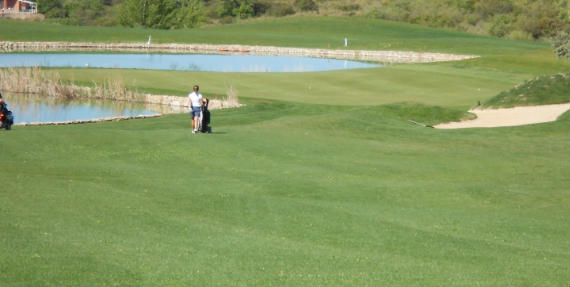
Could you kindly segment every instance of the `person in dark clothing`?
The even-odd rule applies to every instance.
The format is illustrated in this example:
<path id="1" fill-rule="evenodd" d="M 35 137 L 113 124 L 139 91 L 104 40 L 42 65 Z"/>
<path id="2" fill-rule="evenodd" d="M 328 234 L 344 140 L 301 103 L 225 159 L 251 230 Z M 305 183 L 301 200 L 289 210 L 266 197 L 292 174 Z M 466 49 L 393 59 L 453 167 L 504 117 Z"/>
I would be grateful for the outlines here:
<path id="1" fill-rule="evenodd" d="M 4 101 L 0 92 L 0 128 L 4 128 L 8 130 L 10 130 L 13 123 L 13 117 L 12 112 L 8 110 L 7 105 Z"/>

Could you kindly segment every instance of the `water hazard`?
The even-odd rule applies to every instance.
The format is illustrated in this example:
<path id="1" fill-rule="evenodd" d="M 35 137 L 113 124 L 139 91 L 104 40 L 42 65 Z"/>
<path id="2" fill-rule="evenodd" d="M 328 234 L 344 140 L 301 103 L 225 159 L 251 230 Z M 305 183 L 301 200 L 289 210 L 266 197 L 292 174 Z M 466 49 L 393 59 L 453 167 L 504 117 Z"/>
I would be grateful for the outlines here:
<path id="1" fill-rule="evenodd" d="M 280 56 L 234 55 L 184 54 L 167 54 L 105 53 L 0 53 L 0 67 L 28 67 L 41 66 L 45 67 L 102 68 L 137 69 L 168 70 L 221 72 L 310 72 L 367 68 L 378 67 L 378 64 L 345 60 L 304 57 Z"/>
<path id="2" fill-rule="evenodd" d="M 128 117 L 156 115 L 161 113 L 176 112 L 183 112 L 181 111 L 172 111 L 170 106 L 156 105 L 118 101 L 112 101 L 79 99 L 73 100 L 59 99 L 35 95 L 3 93 L 4 100 L 8 105 L 8 109 L 13 112 L 14 116 L 15 124 L 57 122 L 67 122 L 107 118 Z"/>

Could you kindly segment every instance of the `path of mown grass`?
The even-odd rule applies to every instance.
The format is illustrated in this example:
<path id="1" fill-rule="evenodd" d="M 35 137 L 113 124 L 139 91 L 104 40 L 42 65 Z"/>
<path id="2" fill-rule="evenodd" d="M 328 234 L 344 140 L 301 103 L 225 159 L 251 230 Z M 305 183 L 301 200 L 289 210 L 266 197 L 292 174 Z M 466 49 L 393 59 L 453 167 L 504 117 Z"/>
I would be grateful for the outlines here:
<path id="1" fill-rule="evenodd" d="M 319 47 L 349 32 L 359 33 L 365 41 L 351 41 L 357 48 L 377 48 L 390 43 L 398 49 L 426 50 L 478 54 L 484 57 L 470 61 L 422 65 L 400 65 L 359 71 L 296 74 L 250 74 L 58 69 L 64 79 L 83 83 L 121 77 L 129 88 L 182 95 L 196 82 L 208 95 L 225 94 L 227 85 L 236 86 L 246 108 L 213 112 L 214 135 L 190 135 L 187 115 L 173 115 L 158 119 L 71 126 L 15 128 L 12 132 L 0 132 L 0 157 L 5 166 L 0 173 L 0 233 L 0 283 L 11 286 L 206 285 L 250 285 L 475 286 L 566 286 L 568 282 L 570 172 L 568 134 L 570 119 L 568 113 L 555 123 L 498 129 L 434 130 L 410 124 L 409 119 L 431 124 L 460 118 L 468 107 L 535 76 L 566 71 L 568 64 L 555 59 L 546 44 L 507 41 L 373 20 L 334 18 L 289 18 L 186 31 L 152 31 L 154 38 L 165 42 L 240 43 Z M 48 27 L 44 30 L 39 29 L 45 39 L 104 41 L 119 32 L 134 38 L 146 35 L 147 29 Z M 17 38 L 31 41 L 30 35 Z"/>

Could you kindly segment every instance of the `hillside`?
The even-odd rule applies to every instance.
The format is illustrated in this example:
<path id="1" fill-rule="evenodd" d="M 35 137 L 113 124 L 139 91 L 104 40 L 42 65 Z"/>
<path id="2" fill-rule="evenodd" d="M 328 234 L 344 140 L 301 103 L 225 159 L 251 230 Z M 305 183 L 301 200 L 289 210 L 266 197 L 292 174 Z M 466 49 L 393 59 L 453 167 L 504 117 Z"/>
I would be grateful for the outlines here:
<path id="1" fill-rule="evenodd" d="M 279 17 L 295 15 L 344 16 L 359 16 L 405 22 L 434 27 L 442 27 L 479 34 L 515 39 L 547 39 L 569 29 L 568 13 L 568 1 L 560 0 L 507 0 L 503 1 L 485 0 L 464 1 L 460 0 L 422 0 L 418 1 L 402 0 L 379 1 L 367 0 L 350 1 L 344 0 L 203 0 L 185 0 L 181 1 L 161 0 L 39 0 L 39 10 L 49 18 L 54 19 L 62 23 L 76 25 L 97 25 L 114 26 L 119 25 L 166 29 L 177 28 L 190 28 L 204 25 L 225 24 L 257 17 Z"/>

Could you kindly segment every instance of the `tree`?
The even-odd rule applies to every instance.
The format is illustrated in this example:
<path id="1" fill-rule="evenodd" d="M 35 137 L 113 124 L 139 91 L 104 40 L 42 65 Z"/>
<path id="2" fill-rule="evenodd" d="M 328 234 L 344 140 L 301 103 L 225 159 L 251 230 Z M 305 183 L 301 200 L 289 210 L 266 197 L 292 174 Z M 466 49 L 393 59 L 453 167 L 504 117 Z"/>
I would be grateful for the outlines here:
<path id="1" fill-rule="evenodd" d="M 77 25 L 88 25 L 92 23 L 95 19 L 103 15 L 104 9 L 102 3 L 98 0 L 82 0 L 80 1 L 72 1 L 65 4 L 63 8 L 67 17 L 66 21 L 70 24 Z"/>
<path id="2" fill-rule="evenodd" d="M 126 0 L 121 8 L 119 23 L 125 26 L 132 26 L 139 25 L 145 27 L 163 29 L 180 28 L 184 27 L 189 28 L 199 25 L 203 20 L 203 5 L 200 0 Z"/>
<path id="3" fill-rule="evenodd" d="M 195 27 L 199 25 L 204 21 L 203 11 L 203 3 L 199 0 L 182 0 L 182 8 L 179 10 L 178 15 L 177 28 L 190 28 Z"/>
<path id="4" fill-rule="evenodd" d="M 221 4 L 217 7 L 218 17 L 222 18 L 229 16 L 233 17 L 246 18 L 251 17 L 255 15 L 254 3 L 247 0 L 222 0 Z"/>
<path id="5" fill-rule="evenodd" d="M 120 9 L 119 16 L 119 23 L 124 26 L 131 26 L 138 25 L 145 26 L 145 20 L 148 16 L 148 8 L 150 0 L 125 0 L 122 5 Z"/>
<path id="6" fill-rule="evenodd" d="M 531 3 L 527 6 L 523 14 L 519 18 L 518 26 L 523 30 L 531 34 L 536 39 L 543 37 L 552 37 L 557 35 L 559 31 L 565 30 L 567 31 L 568 24 L 566 19 L 560 19 L 561 11 L 552 0 L 539 0 Z"/>
<path id="7" fill-rule="evenodd" d="M 43 14 L 46 16 L 44 17 L 53 18 L 60 18 L 65 16 L 65 14 L 61 0 L 39 0 L 37 1 L 38 7 L 38 12 Z"/>
<path id="8" fill-rule="evenodd" d="M 246 0 L 241 0 L 239 4 L 239 7 L 234 9 L 233 11 L 233 15 L 238 17 L 242 19 L 253 17 L 255 12 L 253 4 Z"/>

